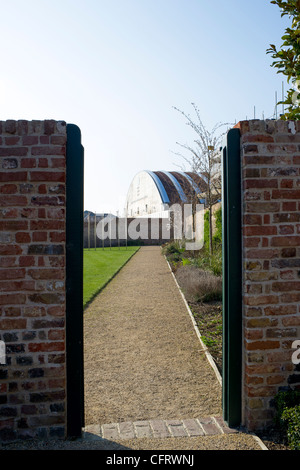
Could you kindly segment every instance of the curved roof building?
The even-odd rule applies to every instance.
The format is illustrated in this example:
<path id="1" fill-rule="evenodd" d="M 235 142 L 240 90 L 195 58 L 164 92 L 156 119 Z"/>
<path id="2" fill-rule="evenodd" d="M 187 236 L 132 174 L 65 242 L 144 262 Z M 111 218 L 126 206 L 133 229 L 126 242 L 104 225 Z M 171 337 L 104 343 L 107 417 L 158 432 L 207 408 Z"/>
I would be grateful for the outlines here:
<path id="1" fill-rule="evenodd" d="M 126 212 L 127 217 L 141 217 L 145 216 L 166 217 L 170 206 L 174 204 L 182 204 L 194 202 L 196 200 L 203 203 L 203 198 L 202 194 L 206 188 L 206 184 L 204 180 L 195 173 L 190 172 L 172 171 L 149 171 L 145 170 L 136 174 L 131 183 L 128 191 L 126 203 Z"/>

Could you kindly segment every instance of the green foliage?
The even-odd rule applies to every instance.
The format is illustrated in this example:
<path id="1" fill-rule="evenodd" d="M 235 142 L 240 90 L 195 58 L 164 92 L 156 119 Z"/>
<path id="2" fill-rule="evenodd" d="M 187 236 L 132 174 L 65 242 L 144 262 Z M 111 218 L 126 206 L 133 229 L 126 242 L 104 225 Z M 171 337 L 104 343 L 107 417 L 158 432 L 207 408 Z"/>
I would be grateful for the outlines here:
<path id="1" fill-rule="evenodd" d="M 286 408 L 283 412 L 282 416 L 282 420 L 286 423 L 287 429 L 287 434 L 288 442 L 292 450 L 300 450 L 300 404 L 292 408 Z"/>
<path id="2" fill-rule="evenodd" d="M 300 450 L 300 392 L 293 390 L 289 390 L 287 391 L 282 391 L 278 392 L 274 399 L 275 407 L 276 411 L 275 420 L 276 425 L 280 427 L 286 434 L 289 444 L 292 450 Z"/>
<path id="3" fill-rule="evenodd" d="M 212 255 L 210 253 L 208 247 L 204 247 L 199 253 L 192 261 L 194 265 L 201 269 L 207 270 L 211 272 L 216 276 L 222 276 L 222 247 L 220 244 L 214 251 Z"/>
<path id="4" fill-rule="evenodd" d="M 191 260 L 188 258 L 182 258 L 182 266 L 190 265 L 191 264 Z"/>
<path id="5" fill-rule="evenodd" d="M 215 232 L 213 236 L 213 242 L 215 246 L 223 244 L 222 243 L 222 208 L 221 208 L 214 212 L 216 228 Z"/>
<path id="6" fill-rule="evenodd" d="M 209 246 L 209 211 L 206 211 L 204 214 L 204 245 L 207 249 Z"/>
<path id="7" fill-rule="evenodd" d="M 203 248 L 199 251 L 194 252 L 185 250 L 185 245 L 179 241 L 171 241 L 163 246 L 162 251 L 174 268 L 175 269 L 179 266 L 193 265 L 203 270 L 211 272 L 214 276 L 222 277 L 222 230 L 220 234 L 216 233 L 215 245 L 213 254 L 210 253 L 209 248 L 209 244 L 204 244 Z M 218 219 L 220 225 L 221 215 L 219 212 Z"/>
<path id="8" fill-rule="evenodd" d="M 222 209 L 220 208 L 214 212 L 214 216 L 215 220 L 216 228 L 212 238 L 213 238 L 213 247 L 214 249 L 220 245 L 222 244 Z M 206 211 L 204 215 L 204 245 L 207 249 L 209 246 L 209 211 Z"/>
<path id="9" fill-rule="evenodd" d="M 185 244 L 177 240 L 173 240 L 168 243 L 164 245 L 162 249 L 163 253 L 163 254 L 168 255 L 173 254 L 177 254 L 179 255 L 185 251 Z"/>
<path id="10" fill-rule="evenodd" d="M 291 27 L 286 28 L 285 33 L 282 37 L 283 42 L 279 50 L 274 44 L 271 44 L 269 49 L 267 51 L 274 60 L 271 66 L 277 69 L 277 73 L 281 73 L 287 77 L 287 81 L 292 83 L 292 88 L 287 93 L 287 97 L 283 103 L 288 106 L 284 114 L 281 118 L 285 120 L 300 120 L 300 91 L 299 87 L 300 71 L 300 63 L 299 59 L 300 51 L 300 0 L 272 0 L 271 3 L 277 5 L 281 10 L 281 17 L 287 15 L 292 19 L 292 23 Z"/>

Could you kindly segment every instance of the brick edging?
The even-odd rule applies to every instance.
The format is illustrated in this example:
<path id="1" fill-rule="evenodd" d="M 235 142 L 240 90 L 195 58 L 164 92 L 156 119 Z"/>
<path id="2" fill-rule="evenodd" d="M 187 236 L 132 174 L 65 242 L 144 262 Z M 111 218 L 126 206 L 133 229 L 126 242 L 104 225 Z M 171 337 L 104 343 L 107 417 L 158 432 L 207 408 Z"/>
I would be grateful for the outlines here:
<path id="1" fill-rule="evenodd" d="M 209 416 L 203 418 L 181 419 L 166 419 L 168 420 L 159 419 L 135 421 L 133 422 L 129 421 L 117 423 L 91 425 L 87 426 L 83 429 L 83 438 L 93 440 L 99 438 L 118 440 L 123 440 L 139 438 L 164 438 L 185 437 L 208 436 L 235 433 L 240 432 L 234 428 L 229 428 L 220 416 Z"/>

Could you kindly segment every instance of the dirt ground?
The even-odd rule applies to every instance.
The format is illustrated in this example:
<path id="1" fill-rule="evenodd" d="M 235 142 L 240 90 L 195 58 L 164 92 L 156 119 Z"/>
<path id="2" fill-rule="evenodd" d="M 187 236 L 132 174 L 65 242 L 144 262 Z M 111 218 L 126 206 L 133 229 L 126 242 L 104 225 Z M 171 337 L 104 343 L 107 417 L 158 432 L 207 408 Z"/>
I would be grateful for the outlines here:
<path id="1" fill-rule="evenodd" d="M 159 247 L 142 247 L 105 289 L 101 292 L 84 313 L 85 425 L 149 419 L 192 418 L 222 414 L 221 399 L 221 386 L 201 347 L 182 298 Z"/>

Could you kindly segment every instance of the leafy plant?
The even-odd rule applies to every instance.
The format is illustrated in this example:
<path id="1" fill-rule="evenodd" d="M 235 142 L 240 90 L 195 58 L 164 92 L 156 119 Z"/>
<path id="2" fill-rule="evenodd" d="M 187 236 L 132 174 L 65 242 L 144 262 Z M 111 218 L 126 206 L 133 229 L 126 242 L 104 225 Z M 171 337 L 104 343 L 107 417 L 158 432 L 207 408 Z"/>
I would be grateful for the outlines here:
<path id="1" fill-rule="evenodd" d="M 222 208 L 220 208 L 214 212 L 213 216 L 215 220 L 215 229 L 213 233 L 212 239 L 213 247 L 213 251 L 212 255 L 213 255 L 215 251 L 222 243 Z M 209 247 L 210 233 L 210 226 L 209 213 L 207 210 L 204 215 L 204 245 L 207 249 Z"/>
<path id="2" fill-rule="evenodd" d="M 279 391 L 275 397 L 274 402 L 276 411 L 275 418 L 275 423 L 286 435 L 289 445 L 292 450 L 300 450 L 300 391 L 294 390 L 288 390 L 286 391 Z"/>
<path id="3" fill-rule="evenodd" d="M 204 247 L 192 261 L 193 265 L 201 269 L 209 271 L 216 276 L 221 277 L 222 275 L 222 246 L 220 245 L 215 247 L 215 252 L 211 255 L 207 247 Z"/>
<path id="4" fill-rule="evenodd" d="M 215 246 L 217 245 L 221 245 L 222 243 L 222 208 L 220 208 L 214 213 L 216 229 L 214 234 L 213 237 L 213 242 Z"/>
<path id="5" fill-rule="evenodd" d="M 284 391 L 279 391 L 274 398 L 274 402 L 276 413 L 275 417 L 275 421 L 276 425 L 285 427 L 284 426 L 284 424 L 281 419 L 283 412 L 286 408 L 290 408 L 300 404 L 300 392 L 295 390 L 288 390 Z"/>
<path id="6" fill-rule="evenodd" d="M 165 255 L 176 254 L 180 254 L 184 252 L 185 251 L 185 247 L 183 243 L 182 243 L 177 240 L 173 240 L 166 244 L 165 244 L 162 250 Z"/>
<path id="7" fill-rule="evenodd" d="M 300 404 L 291 408 L 287 408 L 283 411 L 281 419 L 286 424 L 287 428 L 287 434 L 288 442 L 292 450 L 300 450 Z"/>
<path id="8" fill-rule="evenodd" d="M 286 100 L 277 104 L 287 104 L 287 108 L 281 118 L 285 120 L 300 120 L 300 102 L 299 97 L 300 91 L 299 87 L 300 81 L 300 24 L 300 0 L 272 0 L 271 3 L 277 5 L 281 10 L 281 17 L 288 15 L 292 19 L 292 23 L 291 27 L 286 28 L 285 33 L 282 37 L 283 43 L 279 49 L 272 43 L 267 51 L 274 60 L 271 67 L 278 68 L 277 73 L 281 73 L 287 77 L 287 81 L 292 83 L 292 88 L 288 89 Z"/>
<path id="9" fill-rule="evenodd" d="M 190 265 L 191 264 L 191 260 L 188 258 L 182 258 L 182 266 Z"/>

